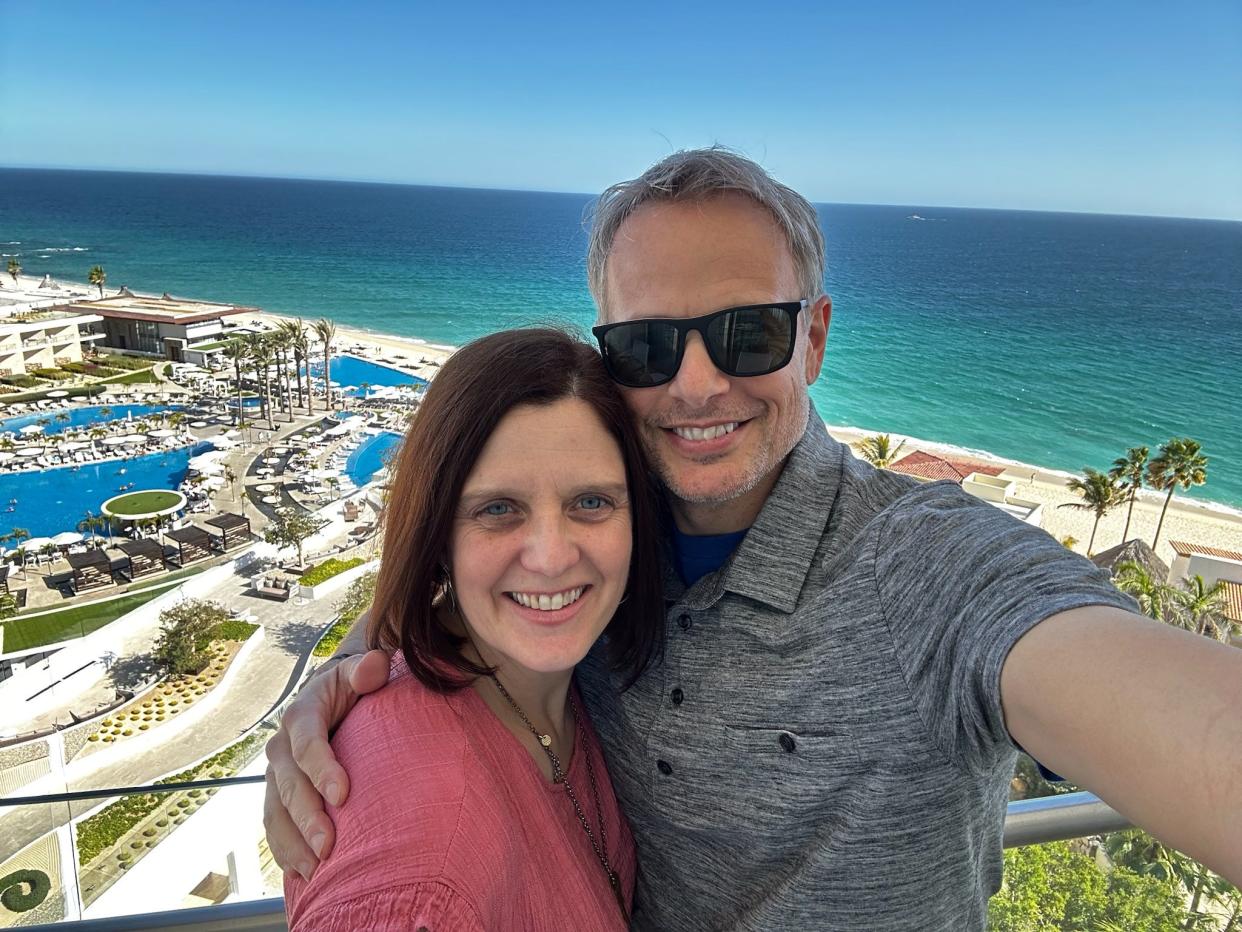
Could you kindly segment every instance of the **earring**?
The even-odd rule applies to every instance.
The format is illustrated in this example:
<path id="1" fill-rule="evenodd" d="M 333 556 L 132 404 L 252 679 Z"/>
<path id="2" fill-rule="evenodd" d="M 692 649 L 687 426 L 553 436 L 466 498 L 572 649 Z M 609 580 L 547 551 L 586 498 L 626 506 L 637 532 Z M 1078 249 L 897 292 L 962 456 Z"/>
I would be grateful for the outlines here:
<path id="1" fill-rule="evenodd" d="M 440 563 L 440 569 L 443 575 L 442 590 L 443 595 L 447 597 L 449 601 L 452 613 L 455 615 L 460 615 L 452 582 L 451 574 L 446 564 Z"/>

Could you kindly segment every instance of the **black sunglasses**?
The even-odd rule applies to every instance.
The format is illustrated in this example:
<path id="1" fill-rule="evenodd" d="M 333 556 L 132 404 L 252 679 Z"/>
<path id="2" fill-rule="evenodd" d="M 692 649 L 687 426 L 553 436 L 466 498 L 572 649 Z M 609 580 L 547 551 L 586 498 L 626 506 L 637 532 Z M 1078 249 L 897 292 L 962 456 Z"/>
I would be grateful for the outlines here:
<path id="1" fill-rule="evenodd" d="M 676 376 L 682 361 L 689 331 L 698 331 L 714 365 L 723 373 L 737 377 L 759 376 L 775 372 L 789 363 L 795 346 L 797 314 L 810 304 L 806 299 L 796 302 L 771 303 L 728 308 L 696 318 L 653 318 L 602 325 L 593 328 L 607 369 L 613 380 L 626 387 L 652 387 L 667 383 Z"/>

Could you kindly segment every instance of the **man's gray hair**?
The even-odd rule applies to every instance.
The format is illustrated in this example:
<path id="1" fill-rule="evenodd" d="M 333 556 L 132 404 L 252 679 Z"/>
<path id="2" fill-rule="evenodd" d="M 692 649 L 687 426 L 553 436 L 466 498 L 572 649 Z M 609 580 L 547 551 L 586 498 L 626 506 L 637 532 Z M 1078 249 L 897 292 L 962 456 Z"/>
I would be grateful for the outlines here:
<path id="1" fill-rule="evenodd" d="M 772 178 L 760 165 L 721 146 L 703 149 L 679 151 L 658 162 L 637 178 L 611 185 L 600 196 L 590 214 L 591 225 L 587 262 L 589 287 L 602 317 L 606 317 L 606 265 L 618 230 L 629 216 L 645 204 L 701 200 L 728 192 L 742 193 L 767 210 L 784 234 L 793 259 L 802 297 L 813 301 L 822 294 L 825 254 L 824 240 L 815 209 L 803 196 Z"/>

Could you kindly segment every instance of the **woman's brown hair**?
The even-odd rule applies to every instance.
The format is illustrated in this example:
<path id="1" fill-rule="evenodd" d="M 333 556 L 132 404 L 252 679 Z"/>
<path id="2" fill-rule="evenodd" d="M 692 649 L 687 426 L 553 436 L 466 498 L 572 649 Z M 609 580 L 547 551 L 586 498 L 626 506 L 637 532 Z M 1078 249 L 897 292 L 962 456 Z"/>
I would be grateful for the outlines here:
<path id="1" fill-rule="evenodd" d="M 620 448 L 624 461 L 631 509 L 632 549 L 626 595 L 606 630 L 612 664 L 629 687 L 663 648 L 664 612 L 659 553 L 659 500 L 627 407 L 594 348 L 559 330 L 538 328 L 507 331 L 487 336 L 464 346 L 445 363 L 426 392 L 398 453 L 384 514 L 383 558 L 367 631 L 369 646 L 402 651 L 411 672 L 424 684 L 441 691 L 461 688 L 475 677 L 489 672 L 460 655 L 460 639 L 438 621 L 434 605 L 446 583 L 445 568 L 460 493 L 489 437 L 507 412 L 520 405 L 546 405 L 570 397 L 589 403 Z M 459 671 L 461 677 L 445 676 L 446 669 Z"/>

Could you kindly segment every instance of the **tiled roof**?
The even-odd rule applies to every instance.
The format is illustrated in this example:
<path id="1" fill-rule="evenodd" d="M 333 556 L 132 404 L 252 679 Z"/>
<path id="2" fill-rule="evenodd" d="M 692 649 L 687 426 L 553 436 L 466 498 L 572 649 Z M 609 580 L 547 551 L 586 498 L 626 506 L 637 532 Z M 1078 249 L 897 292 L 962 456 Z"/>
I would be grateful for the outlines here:
<path id="1" fill-rule="evenodd" d="M 1242 624 L 1242 583 L 1230 581 L 1224 581 L 1225 616 L 1231 621 L 1237 624 Z"/>
<path id="2" fill-rule="evenodd" d="M 1212 557 L 1242 562 L 1242 553 L 1180 541 L 1170 541 L 1171 545 L 1179 556 L 1185 556 L 1196 555 Z"/>
<path id="3" fill-rule="evenodd" d="M 1004 471 L 1004 467 L 965 460 L 951 460 L 920 451 L 911 453 L 886 468 L 892 471 L 903 473 L 930 480 L 951 480 L 960 484 L 968 475 L 975 472 L 993 476 L 998 475 Z"/>

